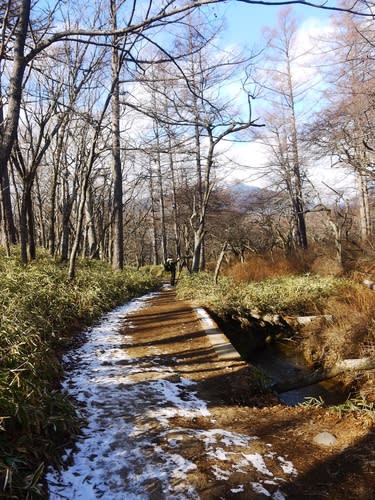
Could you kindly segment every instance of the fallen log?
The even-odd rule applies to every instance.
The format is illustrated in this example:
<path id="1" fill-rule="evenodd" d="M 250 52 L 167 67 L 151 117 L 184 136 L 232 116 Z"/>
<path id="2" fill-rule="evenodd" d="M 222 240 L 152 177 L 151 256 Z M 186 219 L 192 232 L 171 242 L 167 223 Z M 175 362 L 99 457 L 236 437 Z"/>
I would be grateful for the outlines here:
<path id="1" fill-rule="evenodd" d="M 279 393 L 285 392 L 303 387 L 336 377 L 336 376 L 349 371 L 359 371 L 375 369 L 375 357 L 370 358 L 348 359 L 340 361 L 330 368 L 325 370 L 317 370 L 311 373 L 305 374 L 276 383 L 271 386 L 272 389 Z"/>

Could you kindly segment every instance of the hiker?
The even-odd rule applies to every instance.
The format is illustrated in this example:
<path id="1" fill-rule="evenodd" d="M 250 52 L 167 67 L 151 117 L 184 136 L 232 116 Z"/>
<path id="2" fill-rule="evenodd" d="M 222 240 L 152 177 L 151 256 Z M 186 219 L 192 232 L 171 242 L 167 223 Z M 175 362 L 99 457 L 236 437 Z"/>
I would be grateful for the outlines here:
<path id="1" fill-rule="evenodd" d="M 171 273 L 170 280 L 171 287 L 175 285 L 177 261 L 170 257 L 166 260 L 165 267 L 164 265 L 165 270 Z"/>

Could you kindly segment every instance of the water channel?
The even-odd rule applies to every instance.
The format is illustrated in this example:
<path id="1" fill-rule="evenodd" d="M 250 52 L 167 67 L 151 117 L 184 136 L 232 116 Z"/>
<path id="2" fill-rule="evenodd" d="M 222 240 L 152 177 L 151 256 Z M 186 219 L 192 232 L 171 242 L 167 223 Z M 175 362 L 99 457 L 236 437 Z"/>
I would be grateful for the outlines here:
<path id="1" fill-rule="evenodd" d="M 289 344 L 282 342 L 266 345 L 263 350 L 257 349 L 249 358 L 251 364 L 262 370 L 270 380 L 271 385 L 295 377 L 307 374 L 311 371 L 306 366 L 301 358 Z M 328 380 L 285 392 L 279 393 L 279 398 L 282 403 L 292 406 L 305 402 L 308 398 L 315 398 L 323 401 L 325 406 L 335 405 L 345 402 L 349 394 L 342 389 L 335 379 Z"/>

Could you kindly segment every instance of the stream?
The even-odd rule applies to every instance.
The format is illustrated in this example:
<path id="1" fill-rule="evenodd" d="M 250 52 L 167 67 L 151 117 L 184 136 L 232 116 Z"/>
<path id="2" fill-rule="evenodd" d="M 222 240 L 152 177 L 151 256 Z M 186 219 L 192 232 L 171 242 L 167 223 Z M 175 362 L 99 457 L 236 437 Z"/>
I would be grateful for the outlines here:
<path id="1" fill-rule="evenodd" d="M 309 373 L 309 369 L 304 364 L 302 357 L 294 352 L 293 348 L 284 343 L 269 344 L 262 350 L 257 350 L 249 359 L 252 365 L 264 371 L 270 380 L 271 384 L 283 381 L 283 380 Z M 348 394 L 342 390 L 334 379 L 329 380 L 285 392 L 279 393 L 279 398 L 282 403 L 292 406 L 302 403 L 307 399 L 312 398 L 321 399 L 326 406 L 341 404 L 346 401 Z"/>

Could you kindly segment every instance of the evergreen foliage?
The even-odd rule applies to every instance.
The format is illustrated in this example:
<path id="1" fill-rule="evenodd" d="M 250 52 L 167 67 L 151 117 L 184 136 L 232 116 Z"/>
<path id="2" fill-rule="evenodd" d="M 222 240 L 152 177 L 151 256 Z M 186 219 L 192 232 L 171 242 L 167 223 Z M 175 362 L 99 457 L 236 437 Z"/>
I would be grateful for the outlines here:
<path id="1" fill-rule="evenodd" d="M 78 430 L 79 423 L 74 406 L 60 390 L 58 382 L 62 372 L 61 357 L 63 350 L 79 339 L 79 333 L 85 325 L 92 323 L 104 311 L 158 286 L 160 280 L 148 271 L 129 269 L 113 272 L 109 265 L 99 261 L 85 260 L 79 263 L 75 280 L 69 280 L 64 266 L 56 264 L 45 254 L 25 268 L 17 257 L 10 259 L 0 256 L 0 467 L 0 484 L 4 495 L 14 498 L 33 497 L 41 495 L 40 482 L 45 464 L 56 462 L 63 448 Z"/>

